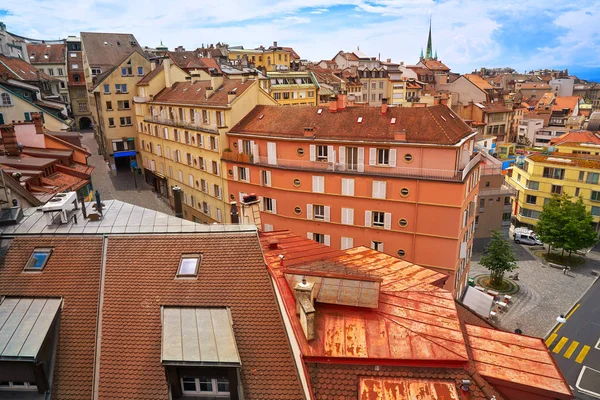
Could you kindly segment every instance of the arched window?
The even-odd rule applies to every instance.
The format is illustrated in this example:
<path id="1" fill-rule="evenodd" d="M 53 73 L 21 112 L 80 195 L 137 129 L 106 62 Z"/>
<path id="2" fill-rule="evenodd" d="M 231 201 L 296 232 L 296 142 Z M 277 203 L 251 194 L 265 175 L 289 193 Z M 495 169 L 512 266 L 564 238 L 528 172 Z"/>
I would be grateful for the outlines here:
<path id="1" fill-rule="evenodd" d="M 80 77 L 79 74 L 74 74 L 73 77 L 74 82 L 78 82 L 80 81 Z"/>
<path id="2" fill-rule="evenodd" d="M 9 106 L 12 105 L 12 100 L 9 94 L 7 93 L 2 93 L 0 97 L 1 97 L 1 102 L 0 100 L 1 105 L 5 106 Z"/>

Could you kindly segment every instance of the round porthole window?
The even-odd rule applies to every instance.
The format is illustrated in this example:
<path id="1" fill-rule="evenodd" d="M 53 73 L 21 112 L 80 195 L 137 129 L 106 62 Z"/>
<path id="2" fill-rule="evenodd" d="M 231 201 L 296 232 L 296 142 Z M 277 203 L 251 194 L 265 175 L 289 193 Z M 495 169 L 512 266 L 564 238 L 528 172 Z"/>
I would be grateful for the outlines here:
<path id="1" fill-rule="evenodd" d="M 413 160 L 413 156 L 410 154 L 405 154 L 404 157 L 405 162 L 409 163 Z"/>
<path id="2" fill-rule="evenodd" d="M 300 179 L 294 179 L 293 183 L 295 187 L 299 187 L 301 184 L 301 183 Z"/>
<path id="3" fill-rule="evenodd" d="M 302 211 L 301 207 L 295 207 L 294 211 L 296 215 L 300 215 Z"/>
<path id="4" fill-rule="evenodd" d="M 402 258 L 406 255 L 406 252 L 402 249 L 401 249 L 397 251 L 398 256 Z"/>
<path id="5" fill-rule="evenodd" d="M 409 194 L 410 193 L 408 188 L 402 188 L 400 191 L 401 196 L 403 197 L 407 197 Z"/>
<path id="6" fill-rule="evenodd" d="M 230 198 L 231 201 L 234 201 L 235 199 L 235 195 L 234 194 L 230 194 L 229 198 Z"/>
<path id="7" fill-rule="evenodd" d="M 408 226 L 408 221 L 405 219 L 403 218 L 399 220 L 398 223 L 400 227 L 404 228 Z"/>
<path id="8" fill-rule="evenodd" d="M 298 148 L 297 151 L 298 156 L 303 156 L 304 154 L 304 149 L 302 148 Z"/>
<path id="9" fill-rule="evenodd" d="M 233 170 L 231 169 L 228 170 L 228 175 L 231 176 L 233 176 Z"/>

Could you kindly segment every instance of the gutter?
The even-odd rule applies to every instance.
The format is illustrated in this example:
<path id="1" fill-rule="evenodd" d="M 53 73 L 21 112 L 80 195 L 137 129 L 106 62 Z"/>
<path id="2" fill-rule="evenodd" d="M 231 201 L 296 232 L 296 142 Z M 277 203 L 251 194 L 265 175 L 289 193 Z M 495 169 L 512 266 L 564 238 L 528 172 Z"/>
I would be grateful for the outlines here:
<path id="1" fill-rule="evenodd" d="M 100 284 L 96 330 L 96 338 L 94 360 L 94 371 L 93 378 L 92 399 L 94 400 L 98 400 L 99 396 L 100 363 L 102 331 L 102 318 L 104 294 L 104 286 L 106 271 L 107 252 L 108 238 L 106 233 L 103 234 L 102 255 L 102 262 Z"/>

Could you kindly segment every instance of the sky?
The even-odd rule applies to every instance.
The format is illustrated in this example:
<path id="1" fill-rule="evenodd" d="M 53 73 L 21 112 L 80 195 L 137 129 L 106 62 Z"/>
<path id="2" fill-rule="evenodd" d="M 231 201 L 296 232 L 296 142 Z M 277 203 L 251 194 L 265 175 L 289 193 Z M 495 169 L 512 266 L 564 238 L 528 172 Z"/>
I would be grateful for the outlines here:
<path id="1" fill-rule="evenodd" d="M 0 20 L 6 24 L 9 32 L 36 39 L 58 39 L 84 31 L 133 33 L 142 45 L 153 47 L 162 42 L 171 49 L 180 45 L 190 49 L 217 42 L 253 48 L 262 45 L 269 46 L 276 40 L 279 45 L 292 47 L 306 60 L 332 59 L 339 50 L 351 51 L 357 49 L 373 57 L 411 64 L 417 63 L 420 52 L 426 45 L 430 16 L 433 24 L 433 46 L 441 60 L 455 72 L 466 73 L 482 67 L 511 67 L 520 72 L 540 68 L 566 68 L 583 78 L 600 80 L 600 0 L 581 0 L 574 2 L 562 0 L 257 0 L 178 0 L 174 2 L 153 0 L 1 0 L 0 5 Z"/>

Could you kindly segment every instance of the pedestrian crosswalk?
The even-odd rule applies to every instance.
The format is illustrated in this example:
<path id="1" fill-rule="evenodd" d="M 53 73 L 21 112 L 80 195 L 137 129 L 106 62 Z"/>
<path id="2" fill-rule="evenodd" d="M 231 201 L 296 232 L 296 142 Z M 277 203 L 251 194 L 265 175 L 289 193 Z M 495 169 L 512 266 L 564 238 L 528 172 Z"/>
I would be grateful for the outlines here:
<path id="1" fill-rule="evenodd" d="M 554 353 L 560 355 L 562 351 L 566 348 L 562 356 L 569 359 L 575 354 L 577 354 L 574 361 L 581 364 L 587 355 L 590 349 L 590 346 L 584 345 L 580 347 L 580 343 L 574 340 L 570 341 L 570 339 L 566 337 L 561 337 L 558 339 L 558 333 L 552 333 L 545 341 L 546 346 Z"/>

